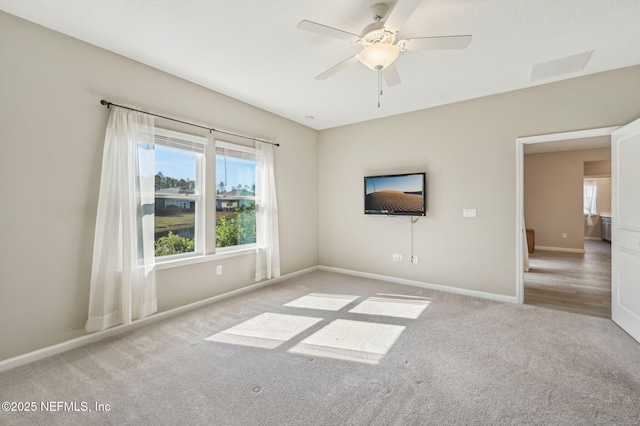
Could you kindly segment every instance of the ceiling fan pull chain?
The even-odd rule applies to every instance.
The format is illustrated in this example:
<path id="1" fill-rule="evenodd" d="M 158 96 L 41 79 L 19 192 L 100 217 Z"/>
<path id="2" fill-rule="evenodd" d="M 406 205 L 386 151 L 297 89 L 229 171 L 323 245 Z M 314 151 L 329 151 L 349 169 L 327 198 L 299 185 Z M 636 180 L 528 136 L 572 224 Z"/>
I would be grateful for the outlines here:
<path id="1" fill-rule="evenodd" d="M 376 66 L 378 77 L 378 108 L 380 108 L 380 99 L 383 93 L 382 92 L 382 83 L 381 76 L 382 78 L 381 72 L 382 68 L 378 66 L 377 68 Z"/>

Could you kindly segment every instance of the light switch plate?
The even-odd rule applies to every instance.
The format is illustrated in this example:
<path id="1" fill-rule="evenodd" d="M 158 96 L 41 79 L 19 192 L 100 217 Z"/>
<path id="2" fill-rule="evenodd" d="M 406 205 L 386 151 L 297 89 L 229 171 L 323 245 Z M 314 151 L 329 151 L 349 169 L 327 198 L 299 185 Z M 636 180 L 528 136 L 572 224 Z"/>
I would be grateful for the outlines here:
<path id="1" fill-rule="evenodd" d="M 468 218 L 473 218 L 477 217 L 477 210 L 475 209 L 463 209 L 463 217 Z"/>

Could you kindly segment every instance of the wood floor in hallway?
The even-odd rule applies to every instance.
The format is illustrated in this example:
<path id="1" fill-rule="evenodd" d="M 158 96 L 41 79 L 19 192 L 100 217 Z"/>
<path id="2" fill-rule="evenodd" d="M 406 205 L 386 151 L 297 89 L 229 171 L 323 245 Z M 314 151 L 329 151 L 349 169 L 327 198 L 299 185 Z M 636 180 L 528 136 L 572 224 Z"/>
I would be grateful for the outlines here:
<path id="1" fill-rule="evenodd" d="M 585 240 L 585 254 L 535 250 L 530 256 L 530 271 L 524 273 L 524 303 L 547 308 L 600 317 L 611 318 L 611 246 L 609 242 L 594 240 Z"/>

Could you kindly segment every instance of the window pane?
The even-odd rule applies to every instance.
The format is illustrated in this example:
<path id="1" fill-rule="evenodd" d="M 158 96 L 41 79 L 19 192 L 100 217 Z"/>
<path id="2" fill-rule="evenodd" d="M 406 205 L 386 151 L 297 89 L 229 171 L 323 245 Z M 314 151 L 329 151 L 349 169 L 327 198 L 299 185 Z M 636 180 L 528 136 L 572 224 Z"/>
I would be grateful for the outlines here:
<path id="1" fill-rule="evenodd" d="M 194 191 L 197 189 L 195 180 L 196 172 L 196 153 L 164 147 L 157 144 L 155 151 L 155 185 L 156 191 L 164 189 L 177 188 Z"/>
<path id="2" fill-rule="evenodd" d="M 255 243 L 256 239 L 255 204 L 254 200 L 235 200 L 240 206 L 231 210 L 217 210 L 216 233 L 216 247 L 225 247 Z"/>
<path id="3" fill-rule="evenodd" d="M 226 247 L 256 243 L 255 220 L 255 161 L 243 158 L 237 158 L 219 153 L 216 157 L 216 247 Z"/>
<path id="4" fill-rule="evenodd" d="M 196 201 L 193 199 L 198 187 L 196 180 L 197 153 L 157 145 L 155 152 L 155 194 L 155 227 L 156 257 L 184 253 L 195 252 L 195 245 Z"/>
<path id="5" fill-rule="evenodd" d="M 155 228 L 156 256 L 162 256 L 174 254 L 193 252 L 195 251 L 195 220 L 196 202 L 192 200 L 188 200 L 177 198 L 155 198 Z"/>
<path id="6" fill-rule="evenodd" d="M 254 196 L 255 190 L 255 161 L 244 159 L 239 159 L 230 157 L 223 155 L 216 155 L 216 179 L 217 189 L 216 193 L 220 195 L 232 195 L 228 192 L 239 191 L 233 195 L 245 195 Z"/>

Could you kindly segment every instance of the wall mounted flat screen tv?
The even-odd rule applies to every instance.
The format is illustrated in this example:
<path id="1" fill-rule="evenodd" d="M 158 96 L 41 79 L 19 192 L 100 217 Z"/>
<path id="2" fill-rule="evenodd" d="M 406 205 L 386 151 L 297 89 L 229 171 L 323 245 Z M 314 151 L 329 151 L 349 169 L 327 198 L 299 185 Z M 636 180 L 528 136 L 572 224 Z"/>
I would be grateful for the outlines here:
<path id="1" fill-rule="evenodd" d="M 364 178 L 364 214 L 426 216 L 426 173 L 418 173 L 374 176 L 369 176 Z"/>

